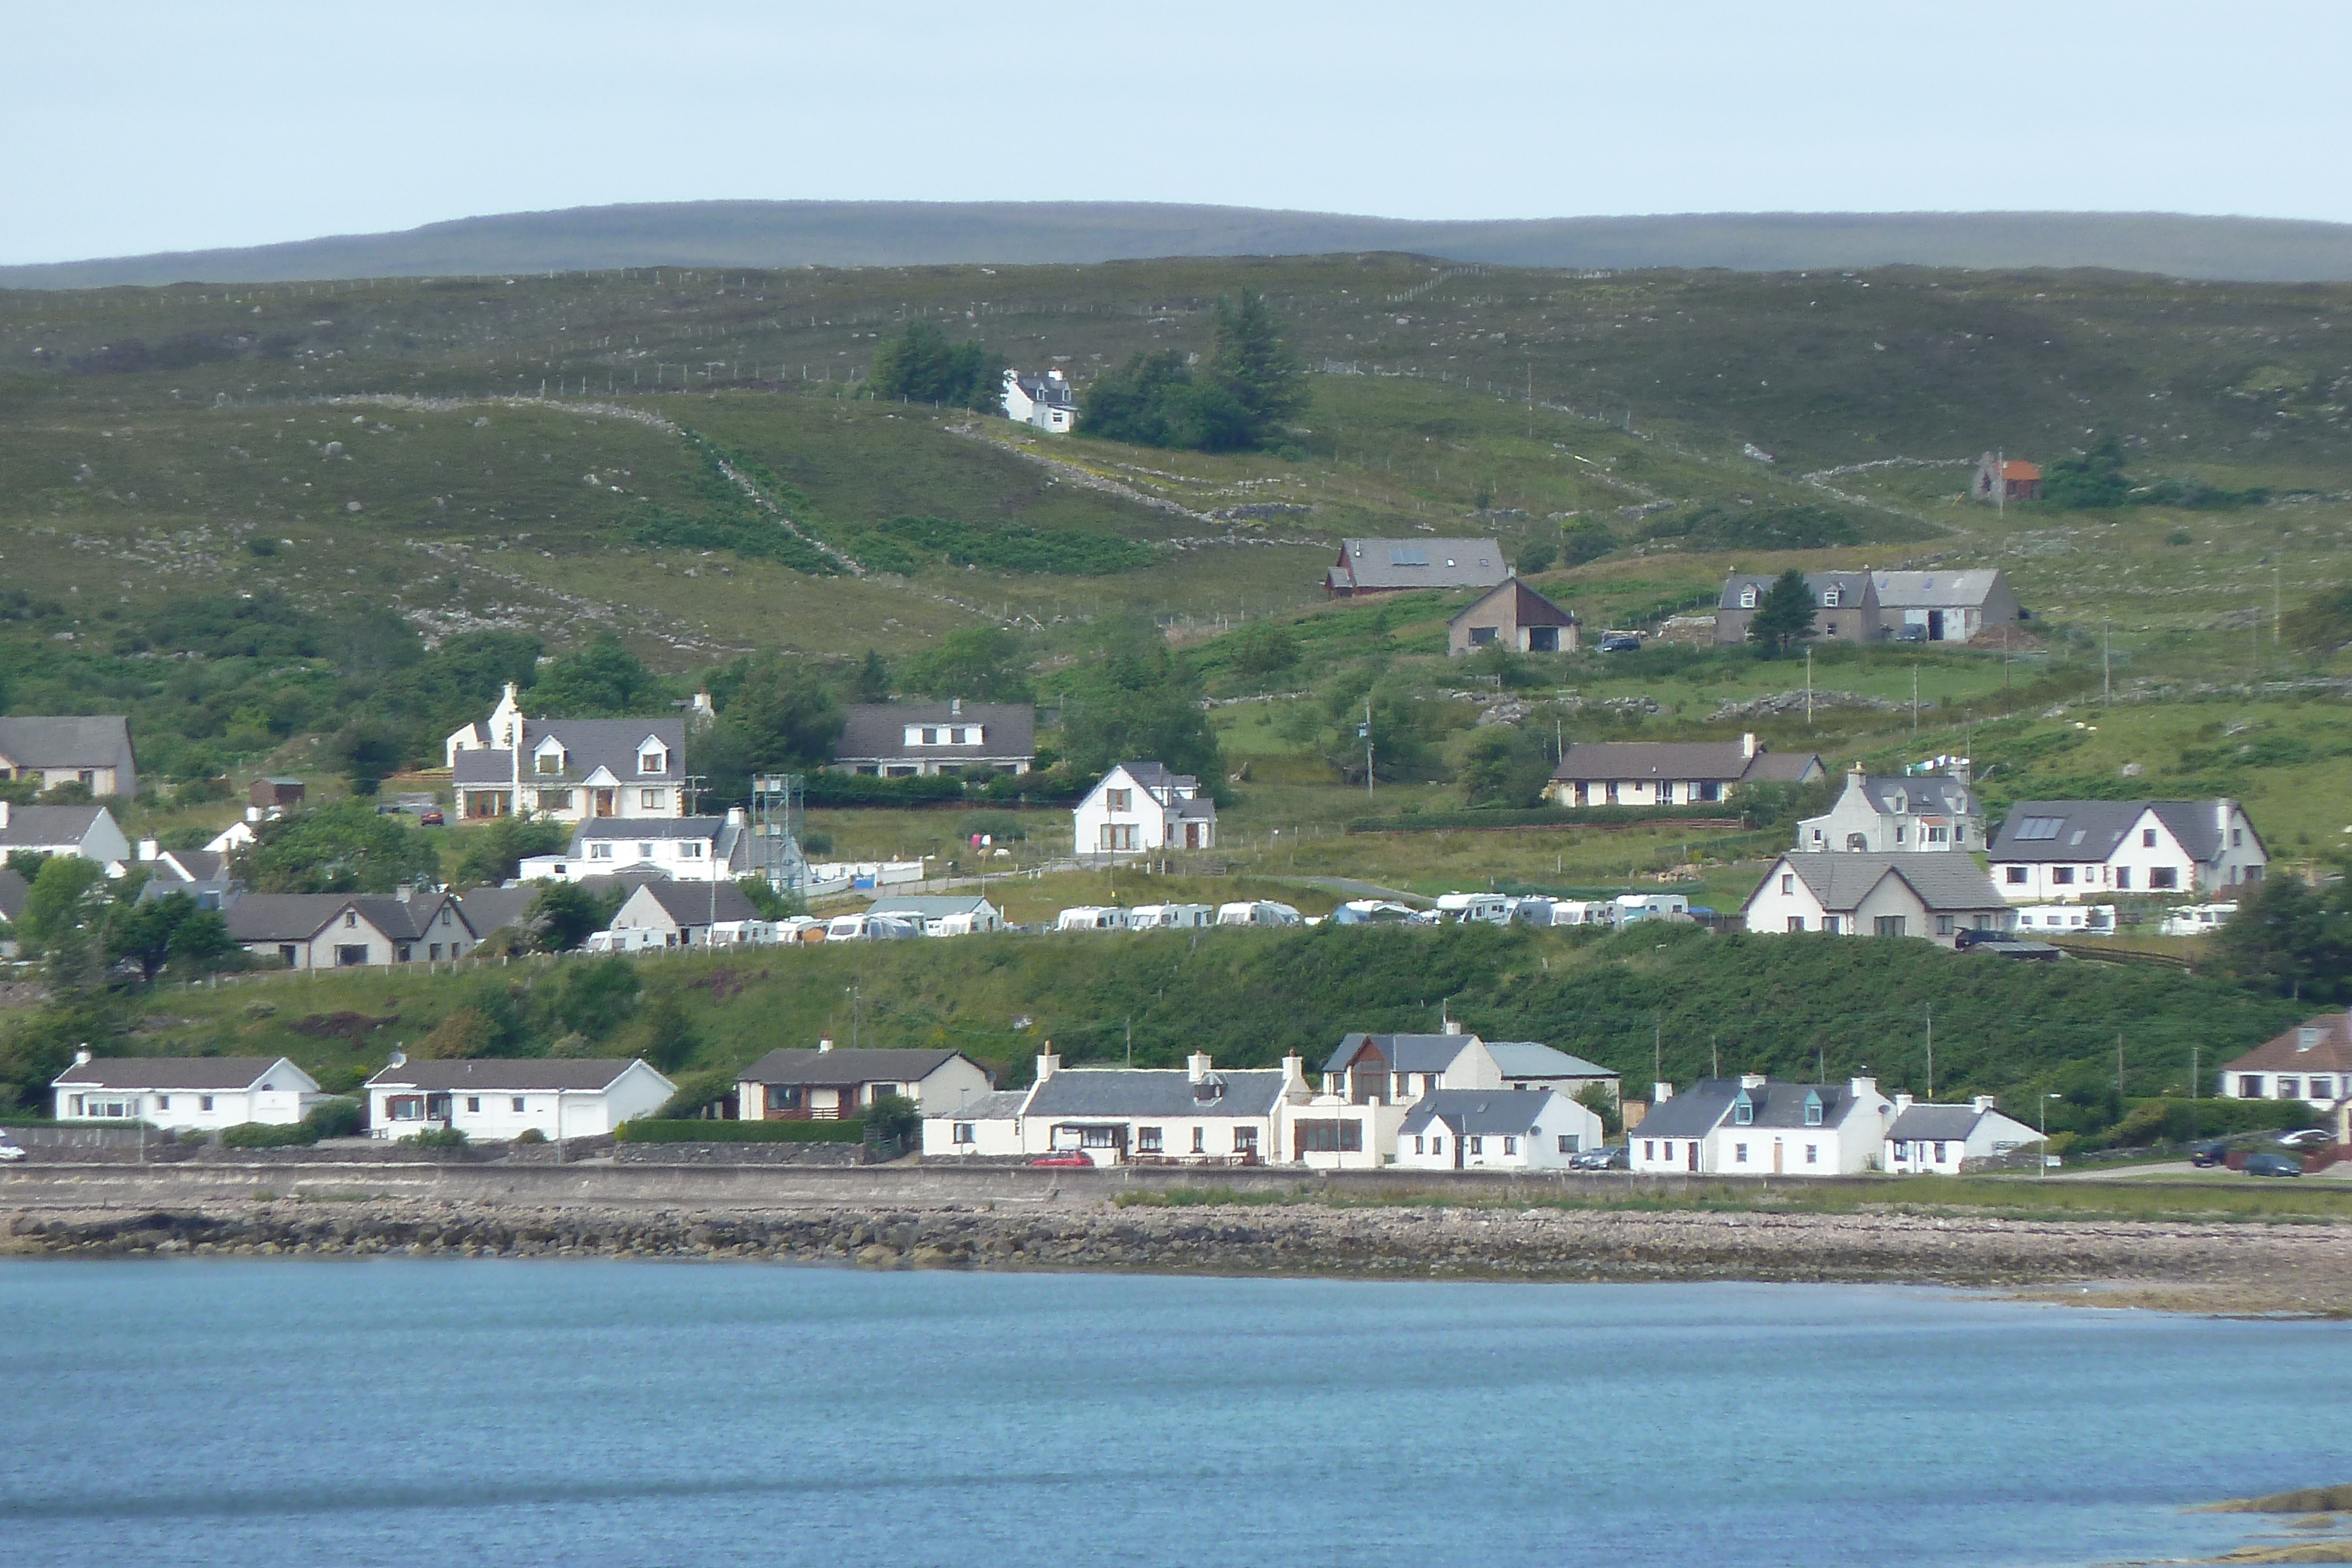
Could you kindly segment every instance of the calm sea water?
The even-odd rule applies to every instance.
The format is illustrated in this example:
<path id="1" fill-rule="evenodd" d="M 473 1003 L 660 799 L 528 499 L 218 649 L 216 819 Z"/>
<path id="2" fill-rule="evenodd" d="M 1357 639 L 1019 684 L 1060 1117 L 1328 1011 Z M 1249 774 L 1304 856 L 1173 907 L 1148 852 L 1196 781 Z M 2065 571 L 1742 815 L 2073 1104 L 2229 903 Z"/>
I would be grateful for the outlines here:
<path id="1" fill-rule="evenodd" d="M 781 1267 L 581 1262 L 224 1262 L 0 1264 L 0 1561 L 50 1564 L 2045 1564 L 2190 1555 L 2244 1539 L 2245 1523 L 2179 1513 L 2197 1500 L 2352 1479 L 2312 1408 L 2352 1361 L 2352 1325 L 2231 1322 L 2016 1305 L 1922 1291 L 1856 1287 L 1510 1285 L 845 1271 Z"/>

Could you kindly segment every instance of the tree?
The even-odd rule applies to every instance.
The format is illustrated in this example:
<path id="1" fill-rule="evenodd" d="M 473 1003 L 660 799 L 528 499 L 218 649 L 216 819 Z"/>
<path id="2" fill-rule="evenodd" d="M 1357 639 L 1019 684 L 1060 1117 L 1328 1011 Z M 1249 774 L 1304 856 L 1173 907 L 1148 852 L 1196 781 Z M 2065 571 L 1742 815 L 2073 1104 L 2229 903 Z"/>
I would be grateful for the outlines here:
<path id="1" fill-rule="evenodd" d="M 641 981 L 635 967 L 628 960 L 615 956 L 565 965 L 560 983 L 542 991 L 550 1020 L 559 1029 L 592 1038 L 605 1038 L 633 1014 L 640 998 Z"/>
<path id="2" fill-rule="evenodd" d="M 1150 620 L 1139 619 L 1101 627 L 1101 646 L 1073 677 L 1064 694 L 1065 756 L 1080 771 L 1097 773 L 1122 760 L 1155 759 L 1175 772 L 1192 774 L 1212 783 L 1223 780 L 1222 758 L 1192 674 L 1171 654 L 1165 637 Z"/>
<path id="3" fill-rule="evenodd" d="M 1457 775 L 1468 804 L 1528 808 L 1538 804 L 1556 766 L 1549 736 L 1537 734 L 1519 726 L 1492 725 L 1473 731 Z"/>
<path id="4" fill-rule="evenodd" d="M 1516 571 L 1522 576 L 1529 576 L 1549 570 L 1558 557 L 1558 546 L 1551 540 L 1537 538 L 1521 545 L 1516 562 Z"/>
<path id="5" fill-rule="evenodd" d="M 1179 406 L 1190 398 L 1193 378 L 1181 350 L 1169 349 L 1150 352 L 1137 351 L 1121 368 L 1098 375 L 1087 385 L 1080 398 L 1079 433 L 1091 437 L 1153 446 L 1172 446 L 1171 431 Z"/>
<path id="6" fill-rule="evenodd" d="M 977 339 L 951 344 L 940 328 L 924 319 L 910 320 L 899 333 L 881 340 L 876 350 L 869 385 L 873 396 L 987 412 L 1002 406 L 1003 375 L 1010 365 L 1001 355 L 992 354 Z"/>
<path id="7" fill-rule="evenodd" d="M 1562 531 L 1561 559 L 1564 565 L 1574 566 L 1605 556 L 1618 548 L 1618 538 L 1606 525 L 1592 519 L 1585 519 Z"/>
<path id="8" fill-rule="evenodd" d="M 1298 640 L 1289 628 L 1267 620 L 1250 623 L 1233 637 L 1230 667 L 1234 674 L 1246 681 L 1262 684 L 1295 666 L 1299 657 Z"/>
<path id="9" fill-rule="evenodd" d="M 507 816 L 496 819 L 485 826 L 461 828 L 455 835 L 454 881 L 465 886 L 498 885 L 519 874 L 523 858 L 562 852 L 570 845 L 571 829 L 562 822 Z"/>
<path id="10" fill-rule="evenodd" d="M 2341 881 L 2318 891 L 2292 874 L 2273 875 L 2240 895 L 2238 910 L 2217 933 L 2215 945 L 2222 968 L 2242 983 L 2276 994 L 2314 1001 L 2352 1001 L 2352 882 Z"/>
<path id="11" fill-rule="evenodd" d="M 218 911 L 199 909 L 188 914 L 173 930 L 168 946 L 168 967 L 193 977 L 217 973 L 237 960 L 238 950 L 224 916 Z"/>
<path id="12" fill-rule="evenodd" d="M 2300 608 L 2281 617 L 2278 629 L 2283 641 L 2308 653 L 2326 655 L 2352 642 L 2352 585 L 2339 585 L 2319 592 Z"/>
<path id="13" fill-rule="evenodd" d="M 1782 573 L 1761 597 L 1748 631 L 1748 638 L 1769 656 L 1776 656 L 1811 634 L 1817 617 L 1817 609 L 1812 591 L 1801 570 L 1792 568 Z"/>
<path id="14" fill-rule="evenodd" d="M 2124 505 L 2129 497 L 2130 485 L 2125 475 L 2121 443 L 2110 433 L 2096 439 L 2087 452 L 2056 460 L 2043 480 L 2042 497 L 2049 505 L 2072 509 L 2108 508 Z"/>
<path id="15" fill-rule="evenodd" d="M 489 1019 L 475 1008 L 464 1007 L 446 1015 L 416 1047 L 419 1057 L 436 1060 L 462 1060 L 488 1055 L 497 1042 L 498 1031 Z"/>
<path id="16" fill-rule="evenodd" d="M 390 725 L 376 717 L 362 716 L 346 725 L 331 741 L 331 750 L 341 763 L 355 795 L 371 798 L 378 792 L 382 779 L 398 769 L 403 760 L 404 747 L 400 735 Z"/>
<path id="17" fill-rule="evenodd" d="M 881 1140 L 911 1138 L 920 1134 L 923 1117 L 920 1108 L 914 1101 L 895 1093 L 876 1095 L 865 1110 L 864 1120 L 868 1134 Z"/>
<path id="18" fill-rule="evenodd" d="M 548 883 L 532 899 L 526 911 L 526 923 L 534 929 L 534 946 L 543 952 L 562 952 L 575 949 L 593 933 L 602 928 L 605 915 L 596 896 L 577 883 Z"/>
<path id="19" fill-rule="evenodd" d="M 1296 415 L 1307 402 L 1307 382 L 1304 369 L 1283 338 L 1281 327 L 1261 296 L 1244 288 L 1236 301 L 1220 298 L 1213 308 L 1211 346 L 1203 366 L 1202 382 L 1229 396 L 1245 415 L 1244 444 L 1261 444 L 1276 427 Z"/>
<path id="20" fill-rule="evenodd" d="M 664 700 L 663 683 L 614 637 L 607 633 L 581 652 L 557 659 L 547 667 L 532 689 L 532 706 L 547 716 L 566 717 L 622 716 L 640 712 Z"/>
<path id="21" fill-rule="evenodd" d="M 436 880 L 440 860 L 435 845 L 402 816 L 379 814 L 362 800 L 331 803 L 259 825 L 257 841 L 236 855 L 236 873 L 257 891 L 268 893 L 334 892 L 388 893 L 402 885 Z"/>
<path id="22" fill-rule="evenodd" d="M 656 1000 L 644 1019 L 639 1052 L 650 1064 L 667 1074 L 692 1060 L 701 1048 L 701 1040 L 690 1024 L 676 994 L 666 993 Z"/>
<path id="23" fill-rule="evenodd" d="M 995 626 L 976 626 L 950 632 L 933 649 L 908 661 L 903 671 L 899 686 L 908 694 L 940 698 L 963 697 L 985 701 L 1018 702 L 1034 695 L 1030 676 L 1030 650 L 1017 634 Z"/>
<path id="24" fill-rule="evenodd" d="M 892 693 L 890 675 L 886 661 L 876 650 L 868 648 L 854 679 L 852 690 L 854 700 L 866 704 L 877 704 L 888 701 Z"/>
<path id="25" fill-rule="evenodd" d="M 84 901 L 104 879 L 103 869 L 96 862 L 72 854 L 48 856 L 31 881 L 22 918 L 16 923 L 21 936 L 42 948 L 65 936 L 85 917 Z"/>
<path id="26" fill-rule="evenodd" d="M 186 893 L 176 893 L 134 904 L 110 924 L 109 956 L 138 962 L 143 978 L 152 981 L 170 958 L 173 940 L 182 924 L 200 911 L 194 900 Z"/>

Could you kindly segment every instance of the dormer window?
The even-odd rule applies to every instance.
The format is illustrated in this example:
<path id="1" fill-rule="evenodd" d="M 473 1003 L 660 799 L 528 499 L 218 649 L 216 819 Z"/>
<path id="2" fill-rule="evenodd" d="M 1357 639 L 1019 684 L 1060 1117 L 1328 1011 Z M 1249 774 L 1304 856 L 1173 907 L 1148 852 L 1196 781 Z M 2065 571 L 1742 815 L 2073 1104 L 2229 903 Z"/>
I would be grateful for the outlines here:
<path id="1" fill-rule="evenodd" d="M 566 754 L 559 749 L 540 752 L 535 758 L 536 772 L 544 775 L 559 775 L 564 771 L 567 760 Z"/>
<path id="2" fill-rule="evenodd" d="M 667 758 L 666 749 L 647 749 L 640 753 L 638 765 L 641 775 L 660 775 L 666 773 Z"/>
<path id="3" fill-rule="evenodd" d="M 1759 602 L 1759 590 L 1755 584 L 1747 584 L 1741 589 L 1739 596 L 1739 607 L 1745 609 L 1755 609 Z"/>
<path id="4" fill-rule="evenodd" d="M 1743 1127 L 1753 1124 L 1754 1105 L 1744 1091 L 1734 1102 L 1732 1109 L 1734 1124 Z"/>
<path id="5" fill-rule="evenodd" d="M 1842 599 L 1842 589 L 1832 586 L 1823 590 L 1822 603 L 1826 608 L 1838 608 Z"/>
<path id="6" fill-rule="evenodd" d="M 2305 1025 L 2298 1028 L 2297 1051 L 2309 1051 L 2319 1043 L 2322 1037 L 2322 1030 L 2318 1026 Z"/>
<path id="7" fill-rule="evenodd" d="M 1823 1105 L 1818 1092 L 1810 1090 L 1804 1103 L 1803 1121 L 1806 1126 L 1821 1126 L 1823 1123 Z"/>

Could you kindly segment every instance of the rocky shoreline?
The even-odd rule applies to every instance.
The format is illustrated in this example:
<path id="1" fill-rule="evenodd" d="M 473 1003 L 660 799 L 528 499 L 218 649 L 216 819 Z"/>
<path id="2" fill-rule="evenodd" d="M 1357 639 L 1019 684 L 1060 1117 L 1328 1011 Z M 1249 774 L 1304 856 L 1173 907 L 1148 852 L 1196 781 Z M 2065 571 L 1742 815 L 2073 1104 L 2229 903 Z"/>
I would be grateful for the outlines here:
<path id="1" fill-rule="evenodd" d="M 1922 1283 L 2003 1289 L 2032 1296 L 2231 1312 L 2352 1313 L 2352 1227 L 2041 1220 L 1917 1216 L 1473 1207 L 1340 1207 L 1317 1203 L 1124 1205 L 1107 1200 L 854 1205 L 645 1207 L 411 1197 L 256 1198 L 142 1209 L 20 1208 L 0 1228 L 0 1255 L 96 1258 L 204 1256 L 605 1258 L 780 1261 L 856 1266 L 1577 1281 L 1750 1281 Z"/>

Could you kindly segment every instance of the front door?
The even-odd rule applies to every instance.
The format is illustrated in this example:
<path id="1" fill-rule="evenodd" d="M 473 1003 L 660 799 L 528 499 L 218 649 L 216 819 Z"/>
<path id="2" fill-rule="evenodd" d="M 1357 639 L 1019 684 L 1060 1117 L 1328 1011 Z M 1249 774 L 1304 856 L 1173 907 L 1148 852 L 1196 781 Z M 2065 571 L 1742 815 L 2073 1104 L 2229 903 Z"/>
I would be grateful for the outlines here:
<path id="1" fill-rule="evenodd" d="M 1780 1140 L 1775 1139 L 1773 1146 L 1773 1174 L 1783 1174 L 1783 1145 Z"/>
<path id="2" fill-rule="evenodd" d="M 1700 1146 L 1698 1140 L 1692 1140 L 1687 1145 L 1687 1170 L 1696 1174 L 1699 1169 Z"/>
<path id="3" fill-rule="evenodd" d="M 1939 610 L 1930 610 L 1927 613 L 1927 637 L 1929 641 L 1944 641 L 1946 636 L 1945 622 L 1945 612 Z"/>
<path id="4" fill-rule="evenodd" d="M 593 813 L 595 818 L 613 818 L 615 814 L 615 802 L 617 791 L 611 789 L 600 789 L 593 791 Z"/>

